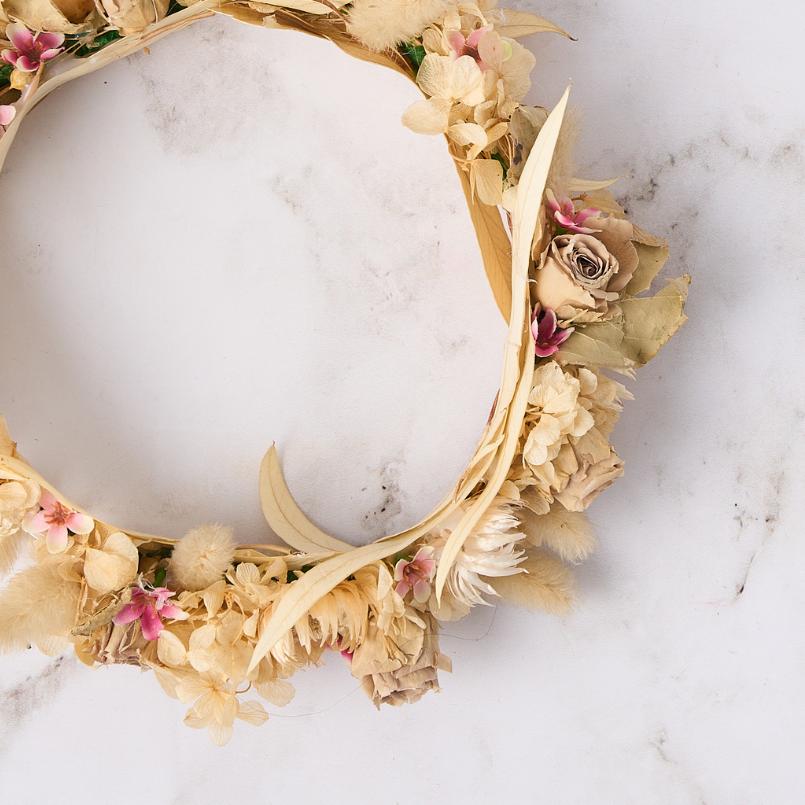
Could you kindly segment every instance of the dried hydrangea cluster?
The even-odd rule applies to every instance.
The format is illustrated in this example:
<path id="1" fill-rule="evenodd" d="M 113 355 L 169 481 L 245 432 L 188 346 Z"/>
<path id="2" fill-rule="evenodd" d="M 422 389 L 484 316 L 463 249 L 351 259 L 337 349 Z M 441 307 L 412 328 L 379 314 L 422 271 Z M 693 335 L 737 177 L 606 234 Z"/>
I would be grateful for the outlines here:
<path id="1" fill-rule="evenodd" d="M 609 438 L 629 392 L 606 373 L 629 375 L 652 358 L 682 324 L 688 278 L 673 280 L 653 296 L 648 294 L 667 257 L 666 245 L 632 225 L 607 189 L 610 183 L 584 181 L 573 176 L 565 117 L 567 93 L 554 111 L 523 105 L 535 59 L 516 39 L 531 33 L 562 31 L 534 15 L 498 9 L 494 0 L 379 0 L 194 3 L 185 8 L 165 0 L 0 0 L 0 20 L 7 26 L 0 73 L 0 165 L 25 113 L 57 86 L 147 46 L 157 38 L 217 12 L 251 23 L 307 32 L 330 40 L 353 56 L 395 69 L 417 83 L 425 96 L 402 116 L 413 131 L 445 136 L 463 185 L 493 294 L 509 324 L 499 393 L 477 451 L 449 497 L 421 524 L 358 549 L 321 531 L 304 516 L 289 494 L 273 447 L 261 467 L 261 501 L 267 521 L 288 546 L 239 546 L 230 530 L 216 524 L 195 529 L 178 542 L 129 532 L 92 518 L 57 492 L 22 459 L 0 418 L 0 576 L 18 570 L 0 592 L 0 650 L 34 645 L 51 654 L 70 646 L 87 665 L 127 663 L 153 670 L 165 692 L 188 705 L 186 724 L 207 730 L 217 743 L 227 742 L 236 719 L 259 725 L 269 716 L 257 697 L 278 707 L 290 701 L 294 691 L 287 679 L 300 668 L 317 664 L 327 652 L 339 652 L 375 704 L 401 704 L 438 688 L 437 671 L 451 666 L 438 647 L 438 623 L 462 618 L 475 606 L 506 600 L 559 613 L 569 608 L 572 586 L 569 568 L 594 548 L 584 511 L 624 470 Z"/>

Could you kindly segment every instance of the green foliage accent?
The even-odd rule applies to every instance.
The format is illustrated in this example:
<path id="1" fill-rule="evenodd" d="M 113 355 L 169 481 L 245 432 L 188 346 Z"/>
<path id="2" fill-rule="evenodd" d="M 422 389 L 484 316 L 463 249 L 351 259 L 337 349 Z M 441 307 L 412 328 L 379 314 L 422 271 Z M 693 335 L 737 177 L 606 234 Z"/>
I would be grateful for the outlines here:
<path id="1" fill-rule="evenodd" d="M 502 155 L 498 152 L 491 154 L 491 158 L 498 162 L 502 166 L 503 170 L 503 174 L 504 180 L 507 176 L 508 172 L 508 165 L 506 161 Z"/>
<path id="2" fill-rule="evenodd" d="M 400 53 L 410 62 L 414 69 L 415 73 L 418 71 L 426 55 L 426 52 L 423 46 L 414 42 L 409 42 L 401 45 L 400 49 Z"/>
<path id="3" fill-rule="evenodd" d="M 10 75 L 13 70 L 13 66 L 10 64 L 4 64 L 0 69 L 0 85 L 2 85 L 10 83 Z"/>
<path id="4" fill-rule="evenodd" d="M 156 569 L 154 579 L 154 587 L 163 587 L 165 583 L 167 575 L 167 569 L 163 566 L 161 566 Z"/>
<path id="5" fill-rule="evenodd" d="M 84 44 L 76 49 L 75 54 L 78 58 L 85 58 L 94 54 L 122 36 L 118 30 L 111 30 L 100 34 L 91 41 Z"/>

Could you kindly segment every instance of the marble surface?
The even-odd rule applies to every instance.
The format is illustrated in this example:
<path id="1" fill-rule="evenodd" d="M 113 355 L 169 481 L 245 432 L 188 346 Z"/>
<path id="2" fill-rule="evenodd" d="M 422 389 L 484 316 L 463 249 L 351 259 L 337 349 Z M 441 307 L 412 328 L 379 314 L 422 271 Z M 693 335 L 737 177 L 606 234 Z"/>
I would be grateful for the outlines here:
<path id="1" fill-rule="evenodd" d="M 455 666 L 442 692 L 414 707 L 375 713 L 339 660 L 297 676 L 298 698 L 257 731 L 243 724 L 224 750 L 181 725 L 182 706 L 163 696 L 152 676 L 125 667 L 89 672 L 70 658 L 50 659 L 32 653 L 0 659 L 0 801 L 11 803 L 243 803 L 260 802 L 797 805 L 804 798 L 805 678 L 803 495 L 805 384 L 803 373 L 805 123 L 799 75 L 804 6 L 790 2 L 570 2 L 522 0 L 579 35 L 579 44 L 538 37 L 529 42 L 539 60 L 532 100 L 553 103 L 570 77 L 580 123 L 579 162 L 585 176 L 622 176 L 617 192 L 638 222 L 672 241 L 672 271 L 693 274 L 689 325 L 638 379 L 615 439 L 628 473 L 591 511 L 602 544 L 596 557 L 578 571 L 580 598 L 573 615 L 560 619 L 506 609 L 479 611 L 442 637 Z M 406 133 L 397 120 L 415 91 L 404 82 L 303 37 L 213 20 L 58 92 L 31 116 L 3 175 L 3 281 L 0 297 L 0 405 L 26 455 L 69 495 L 115 523 L 177 535 L 195 524 L 216 519 L 234 525 L 242 541 L 267 538 L 256 498 L 256 465 L 271 440 L 279 442 L 293 492 L 318 523 L 358 544 L 416 521 L 450 487 L 474 445 L 495 392 L 504 333 L 485 282 L 455 178 L 439 141 Z"/>

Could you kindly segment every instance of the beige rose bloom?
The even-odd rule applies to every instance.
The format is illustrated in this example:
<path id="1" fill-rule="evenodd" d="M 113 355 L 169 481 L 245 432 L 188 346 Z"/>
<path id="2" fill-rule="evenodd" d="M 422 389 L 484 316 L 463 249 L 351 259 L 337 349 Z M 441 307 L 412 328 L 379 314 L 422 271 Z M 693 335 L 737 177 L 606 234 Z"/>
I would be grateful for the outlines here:
<path id="1" fill-rule="evenodd" d="M 40 496 L 40 488 L 35 482 L 26 480 L 0 483 L 0 539 L 8 537 L 18 532 L 25 517 L 37 504 Z"/>
<path id="2" fill-rule="evenodd" d="M 605 314 L 610 303 L 616 301 L 631 279 L 639 263 L 638 253 L 632 241 L 635 236 L 634 228 L 627 220 L 611 217 L 591 219 L 586 224 L 599 231 L 595 235 L 579 234 L 567 234 L 556 237 L 543 255 L 536 276 L 537 296 L 543 307 L 554 309 L 561 318 L 575 318 L 580 312 L 591 311 Z"/>
<path id="3" fill-rule="evenodd" d="M 374 630 L 369 641 L 354 653 L 352 669 L 353 675 L 361 679 L 362 687 L 378 709 L 382 703 L 394 706 L 416 702 L 429 691 L 439 691 L 438 670 L 451 671 L 450 660 L 439 651 L 435 620 L 430 615 L 422 613 L 420 620 L 419 633 L 412 643 L 407 644 L 406 651 L 415 646 L 415 652 L 405 654 L 399 659 L 383 658 L 386 639 Z"/>
<path id="4" fill-rule="evenodd" d="M 623 475 L 624 468 L 623 462 L 611 447 L 608 456 L 601 460 L 591 464 L 582 463 L 579 468 L 570 478 L 565 488 L 553 496 L 569 511 L 580 512 L 586 510 L 598 495 Z"/>

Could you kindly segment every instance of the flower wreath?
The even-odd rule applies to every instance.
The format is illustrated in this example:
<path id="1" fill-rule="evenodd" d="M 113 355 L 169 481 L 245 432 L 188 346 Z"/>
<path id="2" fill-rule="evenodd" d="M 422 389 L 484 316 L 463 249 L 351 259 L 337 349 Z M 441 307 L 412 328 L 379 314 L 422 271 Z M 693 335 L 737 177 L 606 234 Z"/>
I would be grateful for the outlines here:
<path id="1" fill-rule="evenodd" d="M 287 704 L 294 692 L 286 678 L 332 649 L 341 652 L 375 704 L 411 702 L 438 686 L 437 670 L 450 668 L 437 640 L 438 623 L 463 617 L 473 607 L 501 598 L 559 613 L 568 607 L 572 590 L 568 566 L 589 554 L 594 541 L 583 511 L 624 469 L 608 439 L 629 392 L 604 372 L 628 375 L 652 358 L 683 322 L 688 277 L 672 280 L 654 295 L 646 295 L 668 256 L 666 245 L 629 222 L 604 183 L 576 179 L 569 165 L 566 93 L 552 112 L 523 104 L 535 58 L 516 40 L 538 32 L 565 32 L 533 14 L 497 9 L 495 0 L 294 0 L 281 5 L 243 0 L 201 0 L 183 7 L 174 0 L 0 0 L 0 20 L 6 27 L 0 81 L 0 166 L 26 113 L 53 90 L 216 12 L 253 24 L 299 31 L 328 39 L 350 55 L 394 69 L 417 83 L 425 96 L 403 113 L 403 123 L 418 133 L 444 135 L 461 180 L 495 300 L 509 324 L 500 389 L 476 453 L 448 497 L 421 524 L 358 549 L 321 531 L 298 509 L 284 481 L 275 448 L 268 451 L 260 471 L 261 508 L 271 528 L 289 547 L 236 544 L 229 529 L 216 525 L 199 526 L 179 541 L 123 530 L 93 518 L 49 485 L 20 455 L 0 418 L 0 574 L 18 570 L 0 593 L 0 649 L 18 649 L 34 644 L 49 654 L 63 651 L 68 643 L 86 665 L 126 663 L 152 669 L 166 693 L 190 705 L 185 721 L 190 727 L 206 727 L 217 744 L 229 739 L 236 718 L 258 725 L 269 716 L 259 701 L 243 697 L 250 690 L 274 705 Z"/>

